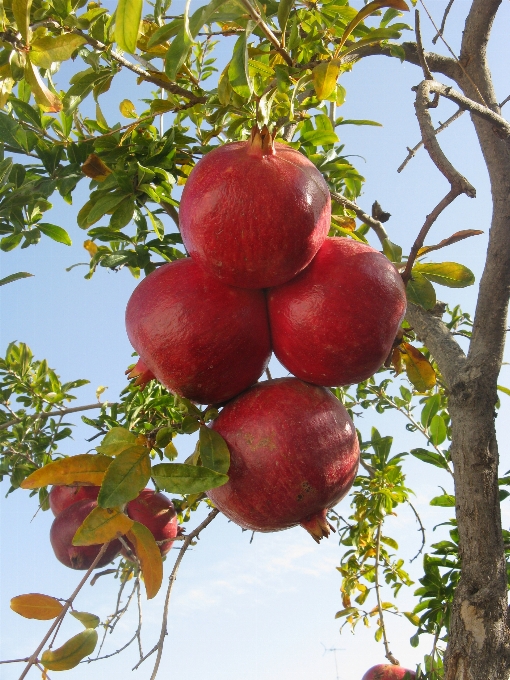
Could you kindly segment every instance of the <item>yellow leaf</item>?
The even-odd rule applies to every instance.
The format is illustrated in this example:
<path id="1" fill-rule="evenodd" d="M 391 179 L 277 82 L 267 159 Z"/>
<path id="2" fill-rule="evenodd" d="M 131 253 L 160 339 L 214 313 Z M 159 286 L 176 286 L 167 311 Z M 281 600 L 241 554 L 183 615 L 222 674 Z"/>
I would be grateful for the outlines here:
<path id="1" fill-rule="evenodd" d="M 414 347 L 408 343 L 404 343 L 401 345 L 403 352 L 402 359 L 403 359 L 407 375 L 409 379 L 419 392 L 425 392 L 431 389 L 436 383 L 436 375 L 434 369 L 424 355 Z"/>
<path id="2" fill-rule="evenodd" d="M 96 397 L 99 402 L 99 397 L 109 388 L 106 386 L 104 386 L 100 385 L 96 390 Z"/>
<path id="3" fill-rule="evenodd" d="M 320 100 L 326 99 L 335 92 L 337 79 L 340 72 L 340 61 L 336 59 L 329 61 L 324 61 L 314 68 L 312 72 L 312 77 L 313 83 L 317 96 Z"/>
<path id="4" fill-rule="evenodd" d="M 356 230 L 356 222 L 354 218 L 346 216 L 340 216 L 334 215 L 336 216 L 332 216 L 332 220 L 337 224 L 339 224 L 342 228 L 352 232 Z"/>
<path id="5" fill-rule="evenodd" d="M 137 118 L 136 110 L 134 105 L 129 99 L 124 99 L 119 105 L 119 109 L 122 115 L 127 118 Z"/>
<path id="6" fill-rule="evenodd" d="M 34 489 L 49 485 L 85 485 L 100 486 L 104 477 L 105 472 L 111 462 L 111 458 L 103 455 L 81 454 L 50 463 L 32 473 L 20 484 L 23 489 Z"/>
<path id="7" fill-rule="evenodd" d="M 467 229 L 469 230 L 462 230 L 455 233 L 451 236 L 441 241 L 436 245 L 429 246 L 425 246 L 419 249 L 417 256 L 419 257 L 425 254 L 442 248 L 472 236 L 476 235 L 480 235 L 484 233 L 483 231 L 479 230 Z"/>
<path id="8" fill-rule="evenodd" d="M 100 618 L 93 614 L 87 612 L 71 611 L 70 614 L 82 623 L 86 629 L 96 628 L 100 623 Z"/>
<path id="9" fill-rule="evenodd" d="M 394 369 L 397 375 L 401 373 L 403 369 L 402 362 L 402 354 L 399 347 L 393 349 L 391 362 Z"/>
<path id="10" fill-rule="evenodd" d="M 89 253 L 92 258 L 97 252 L 98 250 L 98 247 L 92 240 L 88 239 L 89 240 L 84 241 L 83 246 Z"/>
<path id="11" fill-rule="evenodd" d="M 58 112 L 62 110 L 63 106 L 59 97 L 48 89 L 41 77 L 41 76 L 37 68 L 29 61 L 27 61 L 25 69 L 25 79 L 32 89 L 32 93 L 37 104 L 44 112 Z"/>
<path id="12" fill-rule="evenodd" d="M 104 163 L 96 154 L 90 154 L 83 165 L 81 167 L 81 171 L 87 176 L 97 181 L 102 182 L 112 173 L 111 169 L 107 166 Z"/>
<path id="13" fill-rule="evenodd" d="M 62 612 L 63 606 L 56 598 L 42 594 L 36 593 L 31 593 L 17 596 L 11 599 L 10 607 L 13 611 L 26 618 L 41 620 L 48 620 L 56 618 Z"/>
<path id="14" fill-rule="evenodd" d="M 123 535 L 132 528 L 133 522 L 130 518 L 118 509 L 96 507 L 92 511 L 86 518 L 75 534 L 72 543 L 76 546 L 91 545 L 102 544 L 117 538 L 118 534 Z"/>
<path id="15" fill-rule="evenodd" d="M 31 42 L 30 60 L 37 66 L 47 69 L 51 68 L 52 64 L 56 62 L 62 62 L 68 60 L 76 50 L 86 42 L 84 37 L 71 33 L 65 33 L 58 36 L 47 36 L 35 39 Z"/>
<path id="16" fill-rule="evenodd" d="M 132 528 L 127 534 L 128 540 L 132 543 L 136 555 L 140 563 L 144 579 L 147 597 L 148 599 L 152 599 L 158 592 L 161 586 L 163 575 L 163 563 L 160 550 L 150 530 L 146 527 L 138 522 L 134 522 Z"/>
<path id="17" fill-rule="evenodd" d="M 77 666 L 81 660 L 90 655 L 94 650 L 98 639 L 98 635 L 96 629 L 87 629 L 68 640 L 64 645 L 55 650 L 48 650 L 44 651 L 41 657 L 41 663 L 47 670 L 59 671 L 68 670 Z"/>

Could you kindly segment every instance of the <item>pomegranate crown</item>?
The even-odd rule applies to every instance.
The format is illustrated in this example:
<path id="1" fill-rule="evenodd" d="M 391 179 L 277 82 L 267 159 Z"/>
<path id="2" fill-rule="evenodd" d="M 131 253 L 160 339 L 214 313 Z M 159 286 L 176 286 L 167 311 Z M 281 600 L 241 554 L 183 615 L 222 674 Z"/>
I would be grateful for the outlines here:
<path id="1" fill-rule="evenodd" d="M 256 124 L 252 129 L 250 142 L 249 153 L 254 155 L 258 155 L 262 156 L 275 154 L 274 143 L 274 138 L 266 125 L 263 126 L 261 130 Z"/>

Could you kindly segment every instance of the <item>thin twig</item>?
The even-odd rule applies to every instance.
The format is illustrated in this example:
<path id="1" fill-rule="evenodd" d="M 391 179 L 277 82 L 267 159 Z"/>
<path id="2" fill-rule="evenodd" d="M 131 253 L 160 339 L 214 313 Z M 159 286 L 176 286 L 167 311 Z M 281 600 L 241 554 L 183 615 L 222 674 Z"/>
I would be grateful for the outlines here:
<path id="1" fill-rule="evenodd" d="M 153 671 L 150 680 L 154 680 L 157 674 L 159 667 L 163 650 L 164 641 L 167 634 L 167 626 L 169 605 L 171 593 L 177 574 L 179 568 L 186 551 L 194 539 L 198 537 L 202 530 L 208 526 L 219 513 L 219 509 L 213 509 L 202 523 L 186 537 L 182 547 L 181 547 L 175 563 L 169 578 L 168 586 L 166 595 L 160 636 L 157 644 L 134 666 L 132 670 L 136 670 L 147 658 L 157 651 L 157 656 Z"/>
<path id="2" fill-rule="evenodd" d="M 499 105 L 500 110 L 509 100 L 510 102 L 510 95 L 509 94 Z"/>
<path id="3" fill-rule="evenodd" d="M 138 618 L 138 625 L 137 629 L 135 633 L 138 644 L 140 658 L 143 658 L 143 652 L 141 639 L 142 619 L 141 591 L 140 585 L 140 581 L 138 579 L 137 588 L 137 596 Z"/>
<path id="4" fill-rule="evenodd" d="M 376 542 L 375 571 L 375 588 L 377 600 L 377 604 L 379 615 L 379 625 L 382 631 L 383 641 L 385 649 L 385 656 L 393 665 L 399 665 L 398 661 L 391 653 L 385 627 L 383 610 L 380 593 L 379 572 L 382 525 L 382 520 L 377 529 Z"/>
<path id="5" fill-rule="evenodd" d="M 437 128 L 433 131 L 436 135 L 440 133 L 448 127 L 452 123 L 456 120 L 464 113 L 465 109 L 460 109 L 455 113 Z M 402 172 L 405 167 L 416 154 L 416 153 L 423 145 L 423 139 L 417 145 L 412 148 L 407 147 L 408 152 L 408 156 L 406 158 L 397 170 L 398 173 Z"/>
<path id="6" fill-rule="evenodd" d="M 103 544 L 98 554 L 87 571 L 70 597 L 66 602 L 62 610 L 50 627 L 43 639 L 34 652 L 29 658 L 27 665 L 18 679 L 23 680 L 26 676 L 33 665 L 37 663 L 38 656 L 39 654 L 57 626 L 59 626 L 78 594 L 88 579 L 93 570 L 105 553 L 109 545 L 110 542 Z"/>
<path id="7" fill-rule="evenodd" d="M 422 537 L 422 543 L 420 548 L 416 555 L 409 561 L 412 562 L 421 554 L 425 546 L 425 530 L 420 517 L 417 511 L 412 503 L 408 499 L 407 501 L 411 508 L 414 514 L 419 525 L 419 531 L 421 531 Z"/>
<path id="8" fill-rule="evenodd" d="M 355 203 L 335 192 L 330 192 L 333 200 L 342 205 L 348 209 L 353 211 L 362 222 L 372 227 L 377 236 L 382 244 L 388 237 L 388 235 L 384 227 L 381 222 L 375 219 L 366 213 Z"/>
<path id="9" fill-rule="evenodd" d="M 114 405 L 108 402 L 104 402 L 102 403 L 98 403 L 52 411 L 32 414 L 28 414 L 24 417 L 36 417 L 39 419 L 46 419 L 55 416 L 62 416 L 71 413 L 100 408 Z M 0 430 L 6 429 L 24 420 L 24 418 L 16 418 L 0 425 Z"/>
<path id="10" fill-rule="evenodd" d="M 24 658 L 18 659 L 6 660 L 0 661 L 0 664 L 6 664 L 23 662 L 27 662 L 29 661 L 29 657 Z"/>
<path id="11" fill-rule="evenodd" d="M 179 214 L 175 206 L 165 201 L 161 201 L 160 205 L 163 210 L 169 215 L 176 225 L 180 231 L 179 218 Z"/>
<path id="12" fill-rule="evenodd" d="M 446 23 L 447 17 L 453 4 L 455 0 L 450 0 L 446 9 L 445 10 L 441 24 L 439 30 L 434 38 L 432 39 L 432 43 L 436 45 L 438 38 L 442 38 Z"/>
<path id="13" fill-rule="evenodd" d="M 420 18 L 419 11 L 417 8 L 415 11 L 415 28 L 416 40 L 418 56 L 423 73 L 426 80 L 434 80 L 433 76 L 427 63 L 423 47 L 420 26 Z"/>
<path id="14" fill-rule="evenodd" d="M 263 20 L 256 7 L 248 0 L 240 0 L 240 2 L 268 39 L 272 43 L 276 50 L 284 59 L 288 65 L 292 67 L 294 64 L 292 59 L 286 50 L 281 45 L 279 40 Z"/>

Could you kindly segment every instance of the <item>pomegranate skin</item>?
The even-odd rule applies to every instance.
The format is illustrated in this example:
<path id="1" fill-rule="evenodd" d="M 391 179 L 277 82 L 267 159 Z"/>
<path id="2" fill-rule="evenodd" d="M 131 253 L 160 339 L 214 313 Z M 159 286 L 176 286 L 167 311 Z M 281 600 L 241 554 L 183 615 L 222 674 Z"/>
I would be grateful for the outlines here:
<path id="1" fill-rule="evenodd" d="M 138 285 L 128 303 L 126 313 L 126 328 L 130 340 L 145 365 L 159 381 L 175 394 L 203 404 L 221 403 L 230 399 L 256 382 L 266 367 L 271 353 L 270 335 L 265 298 L 263 291 L 247 290 L 226 286 L 209 274 L 189 257 L 160 267 Z"/>
<path id="2" fill-rule="evenodd" d="M 416 673 L 408 669 L 390 664 L 380 664 L 373 667 L 366 672 L 361 680 L 403 680 L 407 672 L 409 680 L 414 680 L 416 677 Z"/>
<path id="3" fill-rule="evenodd" d="M 48 497 L 50 508 L 54 515 L 57 516 L 64 510 L 75 503 L 84 500 L 96 500 L 99 493 L 100 487 L 94 486 L 53 486 L 50 491 Z"/>
<path id="4" fill-rule="evenodd" d="M 278 285 L 291 279 L 310 262 L 325 239 L 330 228 L 331 204 L 329 189 L 320 172 L 304 155 L 284 144 L 277 144 L 262 148 L 259 134 L 253 140 L 226 144 L 209 152 L 194 167 L 185 185 L 180 206 L 180 224 L 183 240 L 190 255 L 226 284 L 247 288 L 264 288 Z"/>
<path id="5" fill-rule="evenodd" d="M 316 384 L 328 386 L 346 385 L 361 382 L 375 373 L 386 360 L 406 311 L 405 287 L 395 267 L 384 255 L 365 244 L 346 238 L 328 238 L 310 265 L 293 280 L 268 292 L 268 307 L 274 352 L 281 363 L 298 378 Z"/>
<path id="6" fill-rule="evenodd" d="M 172 502 L 164 494 L 155 492 L 153 489 L 145 488 L 137 498 L 127 504 L 126 509 L 126 513 L 131 519 L 144 525 L 150 530 L 156 541 L 161 541 L 166 540 L 169 541 L 159 546 L 162 555 L 168 554 L 174 542 L 167 539 L 174 539 L 178 534 L 177 516 Z M 122 554 L 126 556 L 123 548 Z"/>
<path id="7" fill-rule="evenodd" d="M 308 384 L 294 378 L 284 378 L 259 383 L 225 406 L 211 427 L 226 439 L 231 455 L 229 482 L 208 492 L 210 499 L 232 521 L 244 528 L 262 532 L 278 531 L 302 524 L 317 541 L 329 532 L 325 518 L 326 510 L 339 502 L 347 493 L 355 478 L 359 461 L 359 448 L 355 428 L 345 408 L 326 388 Z"/>
<path id="8" fill-rule="evenodd" d="M 52 524 L 50 532 L 50 541 L 56 557 L 61 563 L 70 568 L 78 570 L 87 570 L 91 565 L 101 549 L 102 545 L 72 546 L 72 540 L 77 530 L 89 514 L 98 504 L 92 500 L 83 500 L 69 506 L 56 517 Z M 99 568 L 108 564 L 119 554 L 122 546 L 119 540 L 112 540 L 105 553 L 98 563 L 95 568 Z"/>

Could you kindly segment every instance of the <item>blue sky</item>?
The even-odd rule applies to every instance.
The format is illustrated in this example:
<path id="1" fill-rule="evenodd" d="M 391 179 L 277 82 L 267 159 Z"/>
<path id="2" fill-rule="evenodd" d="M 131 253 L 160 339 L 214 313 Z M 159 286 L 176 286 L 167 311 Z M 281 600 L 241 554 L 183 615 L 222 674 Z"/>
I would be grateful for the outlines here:
<path id="1" fill-rule="evenodd" d="M 334 654 L 323 649 L 336 647 L 340 680 L 360 680 L 367 667 L 384 660 L 383 648 L 373 640 L 374 628 L 340 634 L 333 614 L 341 608 L 337 567 L 341 552 L 334 537 L 317 546 L 302 529 L 256 536 L 251 546 L 248 534 L 219 516 L 204 533 L 198 545 L 186 555 L 171 600 L 169 632 L 160 677 L 218 680 L 335 680 Z M 37 247 L 0 254 L 0 278 L 21 269 L 36 276 L 0 288 L 1 321 L 0 350 L 13 340 L 27 342 L 37 358 L 46 358 L 64 379 L 89 378 L 91 385 L 81 389 L 78 403 L 93 403 L 98 385 L 109 386 L 102 398 L 114 400 L 125 384 L 124 371 L 132 359 L 123 320 L 126 303 L 136 283 L 127 271 L 115 273 L 100 269 L 91 281 L 84 281 L 85 267 L 66 272 L 66 266 L 89 259 L 82 245 L 85 236 L 76 225 L 76 213 L 86 199 L 78 192 L 72 207 L 56 200 L 50 220 L 66 228 L 74 240 L 71 248 L 43 239 Z M 344 126 L 339 129 L 346 153 L 364 157 L 354 160 L 367 181 L 359 203 L 367 212 L 375 199 L 393 216 L 387 226 L 392 240 L 408 251 L 426 215 L 449 188 L 422 149 L 400 176 L 395 171 L 407 154 L 406 147 L 415 145 L 421 136 L 414 115 L 412 86 L 422 79 L 418 68 L 385 58 L 371 58 L 342 77 L 348 99 L 339 114 L 347 118 L 368 118 L 382 122 L 383 128 Z M 41 592 L 65 598 L 73 591 L 79 575 L 55 561 L 48 539 L 52 516 L 41 512 L 31 521 L 38 505 L 22 491 L 0 500 L 0 659 L 22 657 L 31 653 L 48 628 L 46 622 L 26 621 L 9 610 L 9 598 L 24 592 Z M 426 242 L 435 243 L 459 229 L 482 229 L 486 233 L 437 253 L 430 260 L 454 260 L 469 266 L 480 279 L 491 215 L 489 184 L 478 145 L 467 114 L 439 137 L 445 153 L 477 189 L 477 199 L 458 198 L 435 224 Z M 416 491 L 416 504 L 428 529 L 428 542 L 438 540 L 431 527 L 449 517 L 450 512 L 428 506 L 428 499 L 439 493 L 438 484 L 451 490 L 450 479 L 436 469 L 409 461 L 408 484 Z M 507 2 L 499 12 L 489 54 L 499 101 L 510 93 L 508 27 L 510 8 Z M 416 664 L 429 649 L 429 642 L 413 650 L 407 642 L 415 629 L 404 619 L 389 617 L 389 634 L 392 650 L 405 666 Z M 395 438 L 395 452 L 424 444 L 405 431 L 403 419 L 367 413 L 355 423 L 367 437 L 372 424 Z M 129 677 L 136 658 L 135 649 L 91 667 L 84 665 L 68 673 L 71 679 L 88 680 L 92 674 L 117 679 Z M 93 587 L 85 586 L 76 607 L 103 616 L 113 610 L 116 589 L 112 580 L 105 576 Z M 405 556 L 413 556 L 420 542 L 412 512 L 403 509 L 398 517 L 389 519 L 390 535 L 397 537 Z M 119 120 L 118 102 L 128 94 L 135 104 L 141 95 L 133 86 L 134 80 L 125 79 L 100 102 L 109 123 Z M 144 606 L 144 647 L 149 650 L 158 636 L 163 594 Z M 454 51 L 458 48 L 467 1 L 456 2 L 449 17 L 446 35 Z M 510 398 L 503 396 L 498 425 L 503 472 L 510 468 L 507 446 Z M 439 297 L 473 312 L 477 287 L 454 291 L 438 287 Z M 112 652 L 128 640 L 136 623 L 133 616 L 126 615 L 106 644 L 104 652 Z M 75 439 L 66 446 L 66 453 L 85 452 L 88 429 L 77 421 Z M 59 640 L 79 632 L 80 624 L 72 619 L 64 624 Z M 0 666 L 1 680 L 16 680 L 20 667 Z M 432 115 L 443 122 L 455 109 L 446 101 Z M 181 437 L 176 442 L 183 460 L 192 446 L 191 438 Z M 426 3 L 439 22 L 447 0 Z M 421 16 L 426 49 L 434 33 L 425 16 Z M 152 665 L 150 660 L 131 677 L 149 679 Z M 404 591 L 397 600 L 404 611 L 413 602 Z M 504 366 L 500 383 L 510 385 L 510 371 Z M 419 559 L 410 569 L 416 578 L 420 575 Z M 341 503 L 342 513 L 348 513 L 348 499 Z M 503 504 L 506 527 L 510 515 Z M 170 572 L 171 556 L 164 572 Z"/>

